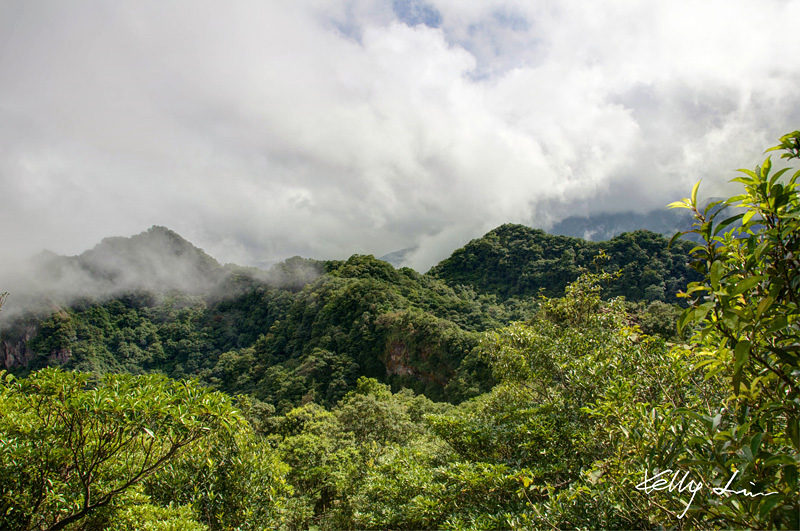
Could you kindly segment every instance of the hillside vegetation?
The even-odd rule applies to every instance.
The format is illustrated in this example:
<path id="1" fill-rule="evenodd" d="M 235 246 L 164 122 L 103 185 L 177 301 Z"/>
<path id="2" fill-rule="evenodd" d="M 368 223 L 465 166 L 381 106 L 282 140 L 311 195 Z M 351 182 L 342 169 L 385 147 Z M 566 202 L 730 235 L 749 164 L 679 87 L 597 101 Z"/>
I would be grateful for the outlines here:
<path id="1" fill-rule="evenodd" d="M 562 295 L 567 284 L 574 281 L 582 270 L 603 268 L 609 271 L 620 271 L 620 278 L 608 286 L 604 294 L 608 297 L 623 296 L 630 301 L 655 301 L 678 302 L 677 295 L 689 282 L 699 280 L 699 274 L 688 266 L 689 252 L 695 244 L 685 241 L 677 241 L 670 247 L 663 236 L 649 231 L 639 230 L 617 236 L 608 241 L 594 242 L 572 237 L 551 235 L 537 229 L 508 224 L 494 229 L 481 238 L 472 241 L 432 269 L 429 274 L 452 284 L 469 285 L 478 292 L 496 294 L 502 301 L 512 297 L 529 297 L 541 294 L 552 298 Z M 608 259 L 599 265 L 594 262 L 602 250 Z"/>
<path id="2" fill-rule="evenodd" d="M 665 288 L 699 276 L 689 271 L 685 243 L 669 248 L 664 237 L 644 231 L 623 235 L 602 244 L 555 236 L 517 225 L 504 225 L 467 245 L 424 276 L 408 268 L 397 269 L 371 256 L 356 255 L 347 260 L 324 262 L 293 258 L 267 272 L 221 265 L 171 231 L 157 227 L 133 238 L 110 238 L 80 257 L 48 260 L 59 279 L 65 270 L 81 271 L 91 291 L 48 315 L 22 317 L 4 329 L 3 345 L 6 368 L 22 373 L 51 365 L 98 374 L 125 372 L 135 374 L 157 371 L 174 378 L 193 377 L 228 393 L 245 393 L 275 405 L 280 412 L 309 400 L 329 407 L 342 398 L 362 375 L 390 384 L 393 389 L 409 388 L 434 400 L 457 402 L 489 390 L 493 383 L 487 364 L 472 353 L 481 332 L 533 316 L 540 302 L 539 295 L 556 296 L 586 268 L 620 270 L 620 276 L 605 283 L 606 298 L 625 293 L 646 330 L 669 337 L 674 335 L 677 310 L 660 301 L 676 296 Z M 182 280 L 177 289 L 154 289 L 170 282 L 175 271 Z M 139 277 L 146 280 L 140 288 L 134 281 Z M 185 271 L 203 271 L 195 275 L 184 275 Z M 609 258 L 597 260 L 604 250 Z"/>
<path id="3" fill-rule="evenodd" d="M 215 289 L 191 293 L 158 289 L 117 289 L 74 300 L 47 314 L 19 316 L 3 329 L 3 358 L 9 371 L 0 380 L 0 529 L 468 529 L 799 528 L 797 485 L 800 460 L 799 313 L 800 200 L 795 175 L 773 170 L 769 159 L 738 179 L 742 194 L 699 208 L 697 185 L 689 197 L 671 206 L 689 209 L 696 222 L 690 231 L 699 244 L 682 244 L 642 230 L 599 243 L 554 236 L 516 225 L 505 225 L 470 243 L 424 275 L 365 256 L 326 262 L 291 259 L 270 274 L 212 263 L 183 244 L 169 246 L 210 266 Z M 793 132 L 774 148 L 789 160 L 800 158 L 800 132 Z M 728 219 L 725 206 L 738 208 Z"/>

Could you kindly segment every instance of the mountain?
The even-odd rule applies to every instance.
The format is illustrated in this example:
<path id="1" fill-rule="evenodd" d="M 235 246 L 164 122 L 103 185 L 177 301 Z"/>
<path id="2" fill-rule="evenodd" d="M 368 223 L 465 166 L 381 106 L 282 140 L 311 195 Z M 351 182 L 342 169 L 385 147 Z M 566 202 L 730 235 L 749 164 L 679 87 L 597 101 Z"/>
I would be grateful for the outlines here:
<path id="1" fill-rule="evenodd" d="M 582 268 L 602 267 L 622 271 L 619 279 L 605 290 L 608 296 L 623 295 L 633 301 L 673 301 L 676 290 L 694 278 L 686 265 L 687 244 L 679 243 L 669 249 L 663 236 L 645 231 L 629 232 L 602 243 L 555 235 L 520 225 L 503 225 L 464 246 L 424 275 L 368 256 L 356 255 L 341 261 L 319 261 L 294 257 L 266 271 L 221 264 L 172 231 L 159 226 L 129 238 L 107 238 L 91 250 L 71 258 L 45 253 L 39 257 L 38 274 L 46 286 L 63 289 L 49 298 L 49 312 L 18 317 L 0 328 L 0 366 L 22 373 L 52 364 L 98 373 L 158 371 L 174 378 L 193 377 L 225 392 L 250 394 L 285 411 L 309 399 L 324 405 L 336 404 L 362 376 L 374 377 L 398 389 L 408 387 L 431 398 L 458 402 L 486 391 L 493 378 L 475 351 L 482 332 L 533 317 L 540 293 L 561 297 L 567 284 L 578 277 Z M 608 256 L 605 262 L 593 264 L 601 250 Z"/>
<path id="2" fill-rule="evenodd" d="M 397 251 L 391 252 L 379 257 L 378 259 L 389 263 L 393 266 L 397 268 L 401 267 L 405 260 L 408 255 L 417 249 L 416 245 L 415 247 L 405 248 Z"/>
<path id="3" fill-rule="evenodd" d="M 175 290 L 194 295 L 208 295 L 230 276 L 231 270 L 220 265 L 216 260 L 174 232 L 164 227 L 155 226 L 142 233 L 129 237 L 107 237 L 93 248 L 75 256 L 61 256 L 46 250 L 32 258 L 27 269 L 1 281 L 11 287 L 12 294 L 3 316 L 30 310 L 52 309 L 65 305 L 78 298 L 108 298 L 125 292 L 140 291 L 163 293 Z"/>
<path id="4" fill-rule="evenodd" d="M 217 284 L 226 274 L 221 265 L 213 258 L 174 232 L 164 227 L 154 226 L 145 232 L 128 238 L 122 237 L 106 238 L 94 248 L 76 257 L 75 262 L 90 277 L 119 290 L 140 289 L 151 291 L 177 290 L 189 293 L 204 293 Z"/>
<path id="5" fill-rule="evenodd" d="M 549 232 L 556 235 L 576 237 L 592 241 L 599 241 L 608 240 L 622 233 L 640 230 L 646 230 L 664 235 L 668 238 L 679 231 L 687 230 L 693 222 L 692 212 L 685 209 L 665 209 L 661 208 L 644 213 L 627 212 L 623 213 L 607 213 L 588 216 L 570 216 L 552 226 Z"/>
<path id="6" fill-rule="evenodd" d="M 529 297 L 541 294 L 551 297 L 563 295 L 566 285 L 576 279 L 582 269 L 591 270 L 621 271 L 621 277 L 605 291 L 607 296 L 625 296 L 628 300 L 641 301 L 663 300 L 669 302 L 677 302 L 676 294 L 690 282 L 700 278 L 688 265 L 688 253 L 694 244 L 679 240 L 670 249 L 667 241 L 662 235 L 642 230 L 622 234 L 606 241 L 594 242 L 579 238 L 549 234 L 541 230 L 520 225 L 506 224 L 467 244 L 429 271 L 430 275 L 453 285 L 467 285 L 479 293 L 493 294 L 504 300 L 514 297 Z M 607 260 L 594 262 L 601 251 L 607 253 Z"/>
<path id="7" fill-rule="evenodd" d="M 3 326 L 0 341 L 0 365 L 22 373 L 52 364 L 98 373 L 159 371 L 174 378 L 194 377 L 227 392 L 252 394 L 285 410 L 312 396 L 318 403 L 333 404 L 345 395 L 361 375 L 375 377 L 399 387 L 412 388 L 433 398 L 456 400 L 473 395 L 491 382 L 491 376 L 473 377 L 482 370 L 479 362 L 462 363 L 477 344 L 478 332 L 529 316 L 518 304 L 510 312 L 500 308 L 492 297 L 479 297 L 469 290 L 450 288 L 442 282 L 407 269 L 399 270 L 371 256 L 356 255 L 345 261 L 314 262 L 296 258 L 281 264 L 278 272 L 286 282 L 281 285 L 267 283 L 252 276 L 225 297 L 195 297 L 177 291 L 156 297 L 140 292 L 119 294 L 111 298 L 77 299 L 73 305 L 59 308 L 43 317 Z M 313 274 L 320 265 L 325 271 L 299 289 L 297 272 Z M 130 240 L 112 241 L 123 252 L 128 252 Z M 105 272 L 116 271 L 104 258 Z"/>

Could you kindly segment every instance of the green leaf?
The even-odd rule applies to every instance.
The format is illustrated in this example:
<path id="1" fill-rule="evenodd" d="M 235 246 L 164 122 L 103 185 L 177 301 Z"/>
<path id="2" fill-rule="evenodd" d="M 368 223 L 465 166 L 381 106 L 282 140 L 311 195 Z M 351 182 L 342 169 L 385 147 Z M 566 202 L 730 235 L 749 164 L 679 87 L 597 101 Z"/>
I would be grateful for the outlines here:
<path id="1" fill-rule="evenodd" d="M 720 281 L 724 272 L 724 265 L 721 261 L 717 260 L 712 263 L 710 270 L 710 279 L 712 286 L 714 290 L 718 290 L 719 288 Z"/>
<path id="2" fill-rule="evenodd" d="M 691 205 L 688 203 L 688 199 L 685 199 L 681 201 L 677 201 L 667 204 L 667 208 L 673 209 L 671 208 L 682 208 L 691 209 Z"/>
<path id="3" fill-rule="evenodd" d="M 741 454 L 748 463 L 752 463 L 753 459 L 753 454 L 751 448 L 748 446 L 743 446 L 741 449 Z"/>
<path id="4" fill-rule="evenodd" d="M 789 168 L 783 168 L 774 174 L 770 179 L 769 183 L 772 185 L 776 182 L 778 178 L 779 178 L 788 171 L 791 169 Z"/>
<path id="5" fill-rule="evenodd" d="M 683 232 L 676 232 L 670 239 L 668 243 L 668 248 L 672 248 L 673 245 L 676 240 L 685 234 L 687 233 Z"/>
<path id="6" fill-rule="evenodd" d="M 761 503 L 759 507 L 759 516 L 763 519 L 767 518 L 767 516 L 771 510 L 785 499 L 785 495 L 776 493 L 765 497 Z"/>
<path id="7" fill-rule="evenodd" d="M 711 202 L 707 204 L 704 210 L 704 215 L 708 216 L 710 211 L 715 207 L 724 201 L 722 200 L 717 200 Z M 713 218 L 714 217 L 725 208 L 726 208 L 727 205 L 726 205 L 715 213 L 712 217 Z"/>
<path id="8" fill-rule="evenodd" d="M 764 434 L 765 433 L 761 432 L 752 437 L 750 448 L 753 456 L 757 455 L 759 451 Z"/>
<path id="9" fill-rule="evenodd" d="M 765 160 L 761 169 L 761 175 L 764 179 L 768 176 L 772 166 L 771 159 L 772 158 L 768 157 Z"/>
<path id="10" fill-rule="evenodd" d="M 749 290 L 760 283 L 764 278 L 760 276 L 755 276 L 744 279 L 738 282 L 735 286 L 730 292 L 730 296 L 735 296 L 745 292 Z"/>
<path id="11" fill-rule="evenodd" d="M 782 330 L 788 326 L 788 321 L 786 315 L 779 315 L 770 321 L 769 325 L 766 329 L 766 333 L 770 334 Z"/>
<path id="12" fill-rule="evenodd" d="M 760 319 L 764 313 L 774 302 L 774 297 L 768 296 L 761 300 L 758 305 L 756 309 L 756 319 Z"/>
<path id="13" fill-rule="evenodd" d="M 787 433 L 792 443 L 796 449 L 800 450 L 800 427 L 797 416 L 791 416 L 787 421 Z"/>
<path id="14" fill-rule="evenodd" d="M 732 223 L 743 217 L 743 214 L 738 214 L 728 218 L 720 222 L 714 230 L 714 235 L 718 234 L 721 230 L 728 226 Z"/>
<path id="15" fill-rule="evenodd" d="M 697 202 L 697 192 L 701 181 L 702 180 L 698 181 L 697 182 L 694 186 L 691 193 L 691 204 L 696 206 Z"/>
<path id="16" fill-rule="evenodd" d="M 796 491 L 797 487 L 798 479 L 798 469 L 796 465 L 792 464 L 791 465 L 783 467 L 783 474 L 788 486 L 792 491 Z"/>
<path id="17" fill-rule="evenodd" d="M 769 241 L 764 241 L 759 244 L 754 253 L 755 259 L 759 261 L 761 257 L 767 249 L 769 247 L 770 243 Z"/>
<path id="18" fill-rule="evenodd" d="M 788 455 L 782 454 L 784 455 L 777 455 L 769 458 L 764 461 L 764 466 L 768 467 L 778 465 L 791 465 L 795 463 L 794 459 Z"/>

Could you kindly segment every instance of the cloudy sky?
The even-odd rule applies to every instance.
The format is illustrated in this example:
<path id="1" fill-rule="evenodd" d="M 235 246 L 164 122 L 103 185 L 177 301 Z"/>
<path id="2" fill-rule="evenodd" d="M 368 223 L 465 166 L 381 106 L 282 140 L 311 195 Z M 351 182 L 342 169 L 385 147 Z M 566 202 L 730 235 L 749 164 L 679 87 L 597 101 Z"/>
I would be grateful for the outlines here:
<path id="1" fill-rule="evenodd" d="M 293 256 L 340 259 L 354 253 L 382 254 L 419 244 L 408 264 L 422 271 L 473 238 L 507 221 L 545 228 L 567 215 L 659 208 L 686 195 L 695 181 L 703 177 L 706 193 L 714 194 L 738 167 L 753 167 L 779 136 L 800 127 L 800 1 L 754 0 L 430 0 L 76 1 L 1 0 L 0 12 L 0 245 L 6 258 L 48 249 L 69 256 L 86 250 L 107 236 L 136 234 L 155 224 L 170 227 L 223 262 L 258 264 Z"/>

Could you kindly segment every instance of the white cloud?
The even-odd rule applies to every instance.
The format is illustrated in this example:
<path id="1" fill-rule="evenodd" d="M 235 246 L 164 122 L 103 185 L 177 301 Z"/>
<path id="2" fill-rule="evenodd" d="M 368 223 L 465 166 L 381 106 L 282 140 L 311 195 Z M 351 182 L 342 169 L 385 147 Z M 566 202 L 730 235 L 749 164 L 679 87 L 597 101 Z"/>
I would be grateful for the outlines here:
<path id="1" fill-rule="evenodd" d="M 701 176 L 715 189 L 739 167 L 755 164 L 764 148 L 796 126 L 800 113 L 798 45 L 793 24 L 800 14 L 800 1 L 745 2 L 631 1 L 492 1 L 473 3 L 450 0 L 415 2 L 416 13 L 439 13 L 440 28 L 400 23 L 388 0 L 278 2 L 144 2 L 105 4 L 19 1 L 0 4 L 0 186 L 4 248 L 14 254 L 47 248 L 76 255 L 108 234 L 130 235 L 155 224 L 169 226 L 223 261 L 259 263 L 297 255 L 339 259 L 355 252 L 381 254 L 420 243 L 411 265 L 423 270 L 469 240 L 506 221 L 543 225 L 572 211 L 644 209 L 661 206 L 681 196 Z"/>

